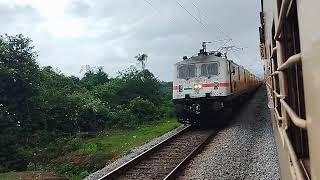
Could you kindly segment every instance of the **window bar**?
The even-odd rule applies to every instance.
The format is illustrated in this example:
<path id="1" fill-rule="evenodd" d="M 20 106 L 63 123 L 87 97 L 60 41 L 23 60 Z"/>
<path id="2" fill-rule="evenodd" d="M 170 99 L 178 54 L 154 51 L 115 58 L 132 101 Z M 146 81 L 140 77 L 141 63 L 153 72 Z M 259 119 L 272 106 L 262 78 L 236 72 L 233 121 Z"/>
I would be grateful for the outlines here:
<path id="1" fill-rule="evenodd" d="M 285 97 L 285 96 L 278 93 L 274 90 L 273 92 L 276 96 L 276 97 L 280 99 L 284 99 Z"/>
<path id="2" fill-rule="evenodd" d="M 281 139 L 282 145 L 283 148 L 285 144 L 284 140 L 283 133 L 285 130 L 284 128 L 283 130 L 283 125 L 282 123 L 280 127 L 279 124 L 277 124 L 277 128 Z M 279 121 L 276 123 L 279 123 L 280 120 L 284 120 L 284 118 L 279 115 L 279 113 L 275 107 L 273 110 L 274 111 L 276 115 L 275 118 Z"/>
<path id="3" fill-rule="evenodd" d="M 281 31 L 283 27 L 284 26 L 282 26 L 286 17 L 286 15 L 292 0 L 283 0 L 281 6 L 279 16 L 279 22 L 277 27 L 276 32 L 274 39 L 279 41 L 280 39 Z"/>
<path id="4" fill-rule="evenodd" d="M 298 63 L 301 62 L 301 53 L 297 53 L 299 54 L 296 54 L 288 58 L 288 60 L 282 64 L 281 65 L 277 70 L 280 71 L 282 71 L 288 68 L 293 65 Z"/>
<path id="5" fill-rule="evenodd" d="M 280 74 L 280 71 L 276 71 L 272 73 L 271 76 L 274 76 Z"/>
<path id="6" fill-rule="evenodd" d="M 270 100 L 271 98 L 272 100 L 272 93 L 270 92 L 272 92 L 269 87 L 267 87 L 267 91 L 268 93 L 267 94 Z"/>
<path id="7" fill-rule="evenodd" d="M 277 47 L 274 47 L 272 50 L 271 54 L 271 58 L 274 58 L 277 52 Z"/>
<path id="8" fill-rule="evenodd" d="M 271 85 L 270 84 L 266 82 L 266 84 L 268 87 L 268 88 L 272 89 Z"/>
<path id="9" fill-rule="evenodd" d="M 299 117 L 298 116 L 290 106 L 286 103 L 284 99 L 280 99 L 280 102 L 283 106 L 285 110 L 288 114 L 294 124 L 298 127 L 305 129 L 307 128 L 307 125 L 306 120 L 302 119 Z"/>
<path id="10" fill-rule="evenodd" d="M 274 108 L 275 114 L 276 114 L 276 118 L 279 120 L 283 120 L 284 118 L 280 116 L 279 112 L 278 112 L 277 108 Z"/>
<path id="11" fill-rule="evenodd" d="M 291 143 L 287 133 L 285 130 L 281 130 L 283 131 L 283 137 L 287 146 L 289 154 L 290 159 L 293 167 L 294 173 L 295 171 L 295 176 L 296 178 L 293 177 L 294 179 L 303 180 L 305 179 L 302 171 L 299 165 L 299 162 L 297 156 Z"/>

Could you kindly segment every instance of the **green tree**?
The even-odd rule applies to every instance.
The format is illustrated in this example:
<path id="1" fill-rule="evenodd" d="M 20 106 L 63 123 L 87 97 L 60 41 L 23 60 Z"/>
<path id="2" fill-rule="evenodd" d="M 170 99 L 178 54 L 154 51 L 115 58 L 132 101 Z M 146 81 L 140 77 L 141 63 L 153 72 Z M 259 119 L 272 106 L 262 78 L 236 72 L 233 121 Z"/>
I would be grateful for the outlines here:
<path id="1" fill-rule="evenodd" d="M 161 101 L 160 82 L 149 70 L 138 71 L 135 67 L 131 67 L 119 73 L 119 76 L 116 78 L 111 80 L 110 82 L 97 87 L 95 91 L 96 95 L 105 102 L 116 105 L 127 104 L 133 99 L 137 97 L 140 97 L 146 100 L 148 100 L 157 105 L 159 105 Z"/>
<path id="2" fill-rule="evenodd" d="M 13 36 L 0 36 L 0 148 L 0 172 L 14 170 L 24 170 L 33 165 L 49 163 L 53 159 L 58 157 L 62 153 L 69 153 L 67 141 L 74 138 L 77 133 L 83 131 L 99 131 L 107 127 L 133 128 L 145 122 L 160 119 L 162 114 L 171 115 L 173 107 L 171 99 L 172 83 L 161 82 L 148 70 L 144 68 L 148 56 L 140 53 L 136 58 L 141 65 L 142 70 L 131 67 L 121 72 L 114 78 L 109 78 L 107 73 L 103 71 L 103 67 L 93 68 L 88 67 L 86 72 L 82 78 L 65 75 L 58 70 L 48 66 L 40 68 L 36 62 L 37 54 L 34 50 L 31 39 L 26 38 L 21 35 Z M 72 145 L 71 149 L 76 146 Z"/>
<path id="3" fill-rule="evenodd" d="M 90 66 L 86 71 L 85 75 L 84 76 L 81 80 L 81 82 L 87 89 L 91 90 L 96 86 L 103 84 L 109 81 L 108 74 L 103 71 L 103 67 L 91 68 Z"/>
<path id="4" fill-rule="evenodd" d="M 130 101 L 129 106 L 129 107 L 131 111 L 137 118 L 140 122 L 146 122 L 150 121 L 159 120 L 160 118 L 160 113 L 155 105 L 151 102 L 147 100 L 145 100 L 140 97 L 137 97 Z"/>
<path id="5" fill-rule="evenodd" d="M 136 56 L 135 57 L 139 64 L 140 62 L 142 70 L 145 70 L 145 64 L 147 60 L 148 56 L 149 55 L 142 53 L 144 54 L 140 54 L 140 53 Z"/>
<path id="6" fill-rule="evenodd" d="M 109 119 L 109 114 L 110 112 L 103 102 L 93 96 L 88 92 L 82 93 L 77 92 L 68 96 L 70 107 L 69 111 L 71 111 L 71 118 L 70 120 L 76 124 L 79 132 L 84 131 L 95 131 L 103 129 L 105 125 Z"/>
<path id="7" fill-rule="evenodd" d="M 34 119 L 38 118 L 42 119 L 44 123 L 42 130 L 50 132 L 57 133 L 61 132 L 71 134 L 75 133 L 77 129 L 74 123 L 71 118 L 72 114 L 70 111 L 70 105 L 68 95 L 80 91 L 86 91 L 86 89 L 80 86 L 80 82 L 79 78 L 72 76 L 69 77 L 62 74 L 48 66 L 41 69 L 41 82 L 40 87 L 39 94 L 36 98 L 38 105 L 38 107 L 33 111 L 37 112 L 37 117 L 34 117 Z"/>
<path id="8" fill-rule="evenodd" d="M 33 46 L 30 44 L 32 43 L 31 39 L 23 37 L 22 35 L 13 36 L 5 35 L 0 37 L 0 114 L 0 136 L 2 137 L 0 143 L 1 150 L 0 151 L 0 163 L 1 165 L 0 170 L 8 168 L 18 169 L 22 168 L 25 164 L 21 162 L 21 159 L 17 158 L 17 144 L 27 144 L 29 135 L 36 130 L 36 128 L 42 122 L 33 121 L 33 109 L 36 105 L 34 97 L 38 94 L 40 78 L 40 70 L 38 65 L 35 60 L 37 56 Z M 16 166 L 16 164 L 20 164 L 20 166 Z"/>

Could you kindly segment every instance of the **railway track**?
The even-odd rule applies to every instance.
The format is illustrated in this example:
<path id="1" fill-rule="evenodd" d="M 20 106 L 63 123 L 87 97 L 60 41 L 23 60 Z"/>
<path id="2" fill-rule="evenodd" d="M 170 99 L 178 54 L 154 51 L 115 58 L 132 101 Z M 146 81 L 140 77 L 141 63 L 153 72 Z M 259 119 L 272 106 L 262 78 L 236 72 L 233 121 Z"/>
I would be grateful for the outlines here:
<path id="1" fill-rule="evenodd" d="M 100 178 L 99 180 L 122 179 L 126 180 L 129 179 L 172 179 L 176 178 L 185 167 L 190 160 L 199 152 L 216 133 L 218 129 L 194 129 L 190 126 L 186 126 L 186 127 L 177 133 L 166 139 L 154 147 L 146 151 L 140 155 Z"/>

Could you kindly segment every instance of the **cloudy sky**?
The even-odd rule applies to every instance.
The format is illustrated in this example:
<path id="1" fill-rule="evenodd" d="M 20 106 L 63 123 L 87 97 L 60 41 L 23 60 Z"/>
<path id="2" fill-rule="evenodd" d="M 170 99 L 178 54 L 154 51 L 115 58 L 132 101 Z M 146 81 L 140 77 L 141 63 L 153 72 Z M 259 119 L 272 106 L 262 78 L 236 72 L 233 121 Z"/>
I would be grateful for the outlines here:
<path id="1" fill-rule="evenodd" d="M 29 37 L 33 40 L 39 55 L 38 63 L 42 66 L 49 65 L 59 69 L 65 74 L 81 76 L 80 70 L 84 65 L 99 66 L 104 66 L 105 71 L 113 77 L 117 72 L 131 65 L 136 65 L 134 56 L 141 52 L 149 55 L 147 66 L 152 72 L 162 80 L 172 80 L 173 64 L 181 60 L 184 55 L 190 56 L 195 54 L 201 46 L 202 41 L 221 41 L 208 45 L 208 49 L 213 50 L 217 49 L 224 44 L 233 45 L 244 49 L 230 52 L 229 57 L 238 63 L 246 67 L 253 72 L 262 75 L 262 64 L 259 57 L 258 41 L 259 13 L 260 7 L 259 0 L 136 0 L 0 0 L 0 34 L 7 33 L 11 35 L 22 34 Z M 226 42 L 231 37 L 232 41 Z"/>

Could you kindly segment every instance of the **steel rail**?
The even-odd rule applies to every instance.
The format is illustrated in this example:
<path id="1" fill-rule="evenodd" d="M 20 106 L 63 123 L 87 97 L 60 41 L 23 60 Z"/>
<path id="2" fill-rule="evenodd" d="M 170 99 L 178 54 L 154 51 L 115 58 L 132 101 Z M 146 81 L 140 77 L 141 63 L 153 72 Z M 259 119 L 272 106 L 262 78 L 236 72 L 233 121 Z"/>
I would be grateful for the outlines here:
<path id="1" fill-rule="evenodd" d="M 196 155 L 202 151 L 205 146 L 206 145 L 210 142 L 211 138 L 217 134 L 217 131 L 214 131 L 213 133 L 204 140 L 190 153 L 189 154 L 186 158 L 169 173 L 164 179 L 165 180 L 171 180 L 177 178 L 177 177 L 181 172 L 188 164 L 193 158 Z"/>
<path id="2" fill-rule="evenodd" d="M 191 128 L 191 126 L 189 125 L 187 126 L 186 126 L 182 129 L 176 133 L 162 141 L 158 144 L 134 158 L 120 166 L 107 174 L 99 178 L 98 180 L 107 180 L 114 179 L 118 176 L 122 174 L 121 173 L 140 162 L 140 161 L 144 159 L 144 157 L 154 152 L 160 148 L 166 143 L 183 133 Z"/>

